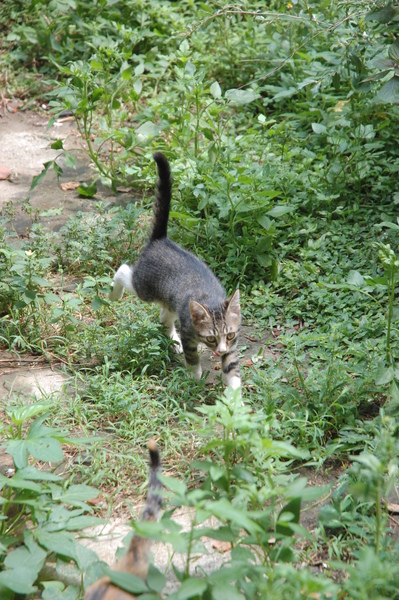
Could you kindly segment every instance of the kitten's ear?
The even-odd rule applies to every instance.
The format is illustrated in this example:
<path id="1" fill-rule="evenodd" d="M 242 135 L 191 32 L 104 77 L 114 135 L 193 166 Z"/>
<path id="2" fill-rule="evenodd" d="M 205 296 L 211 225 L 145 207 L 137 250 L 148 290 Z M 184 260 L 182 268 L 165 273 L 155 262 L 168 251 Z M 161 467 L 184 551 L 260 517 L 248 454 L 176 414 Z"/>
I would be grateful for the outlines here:
<path id="1" fill-rule="evenodd" d="M 240 304 L 240 293 L 238 288 L 231 297 L 226 300 L 227 305 L 226 308 L 226 312 L 228 312 L 232 315 L 235 316 L 240 317 L 241 313 Z"/>
<path id="2" fill-rule="evenodd" d="M 190 301 L 189 306 L 191 316 L 194 326 L 199 326 L 212 320 L 210 315 L 206 308 L 198 302 L 194 301 Z"/>

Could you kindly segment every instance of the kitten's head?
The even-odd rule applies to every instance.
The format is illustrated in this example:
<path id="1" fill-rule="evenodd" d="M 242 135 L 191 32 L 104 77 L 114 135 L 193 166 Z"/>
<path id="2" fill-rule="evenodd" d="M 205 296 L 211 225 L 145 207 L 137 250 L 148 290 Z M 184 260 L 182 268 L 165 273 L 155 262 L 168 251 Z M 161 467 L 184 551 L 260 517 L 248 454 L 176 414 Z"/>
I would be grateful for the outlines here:
<path id="1" fill-rule="evenodd" d="M 232 296 L 223 301 L 220 307 L 214 308 L 210 308 L 195 301 L 191 301 L 189 305 L 193 326 L 196 333 L 204 344 L 214 351 L 218 355 L 224 355 L 235 344 L 241 321 L 241 313 L 239 301 L 240 297 L 238 289 Z"/>

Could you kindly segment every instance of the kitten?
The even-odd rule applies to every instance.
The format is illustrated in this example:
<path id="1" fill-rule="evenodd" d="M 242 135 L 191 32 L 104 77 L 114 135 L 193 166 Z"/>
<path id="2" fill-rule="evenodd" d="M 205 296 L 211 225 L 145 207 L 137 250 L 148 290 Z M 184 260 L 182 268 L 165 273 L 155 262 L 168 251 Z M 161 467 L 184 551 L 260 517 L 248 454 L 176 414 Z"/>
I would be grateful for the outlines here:
<path id="1" fill-rule="evenodd" d="M 132 539 L 126 554 L 113 566 L 113 570 L 122 571 L 132 574 L 146 580 L 149 564 L 149 554 L 151 541 L 136 535 Z M 158 515 L 162 504 L 162 498 L 158 491 L 163 487 L 159 480 L 158 475 L 161 471 L 161 463 L 158 451 L 155 442 L 150 439 L 148 446 L 150 455 L 149 488 L 146 504 L 140 520 L 157 520 Z M 110 581 L 109 576 L 104 576 L 90 586 L 87 590 L 84 596 L 84 600 L 131 600 L 138 597 L 121 589 Z"/>
<path id="2" fill-rule="evenodd" d="M 202 373 L 198 351 L 198 345 L 201 341 L 217 356 L 221 356 L 223 382 L 235 389 L 241 386 L 241 382 L 237 346 L 237 337 L 241 322 L 241 315 L 238 289 L 228 299 L 219 280 L 203 262 L 167 238 L 167 227 L 170 208 L 172 183 L 169 163 L 163 154 L 157 152 L 153 157 L 157 164 L 159 177 L 154 208 L 154 221 L 149 241 L 143 250 L 137 262 L 132 266 L 124 264 L 119 268 L 114 277 L 113 288 L 109 296 L 112 301 L 121 298 L 124 288 L 146 301 L 158 303 L 161 308 L 161 321 L 166 327 L 169 335 L 176 343 L 176 351 L 184 353 L 187 368 L 199 380 Z M 178 317 L 180 324 L 180 338 L 175 327 L 175 321 Z"/>

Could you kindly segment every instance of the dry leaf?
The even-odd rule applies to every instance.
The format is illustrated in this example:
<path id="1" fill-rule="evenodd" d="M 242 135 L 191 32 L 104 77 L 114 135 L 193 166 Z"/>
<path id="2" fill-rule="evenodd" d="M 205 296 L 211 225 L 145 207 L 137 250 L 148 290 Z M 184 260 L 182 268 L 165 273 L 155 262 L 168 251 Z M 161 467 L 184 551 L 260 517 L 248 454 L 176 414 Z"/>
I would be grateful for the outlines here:
<path id="1" fill-rule="evenodd" d="M 70 181 L 69 182 L 63 183 L 61 183 L 61 189 L 64 191 L 77 189 L 80 185 L 80 182 Z"/>
<path id="2" fill-rule="evenodd" d="M 248 359 L 244 365 L 244 367 L 249 367 L 253 365 L 253 362 L 250 358 L 249 361 Z"/>
<path id="3" fill-rule="evenodd" d="M 91 505 L 95 505 L 101 503 L 101 502 L 105 502 L 105 497 L 103 496 L 99 496 L 101 497 L 98 497 L 87 500 L 87 503 Z"/>
<path id="4" fill-rule="evenodd" d="M 399 504 L 389 503 L 387 503 L 387 508 L 390 513 L 399 514 Z"/>
<path id="5" fill-rule="evenodd" d="M 212 546 L 212 547 L 222 553 L 223 553 L 227 552 L 231 550 L 231 543 L 226 541 L 214 540 L 213 539 Z"/>
<path id="6" fill-rule="evenodd" d="M 0 180 L 4 180 L 8 179 L 11 175 L 11 170 L 6 167 L 2 166 L 0 166 Z"/>

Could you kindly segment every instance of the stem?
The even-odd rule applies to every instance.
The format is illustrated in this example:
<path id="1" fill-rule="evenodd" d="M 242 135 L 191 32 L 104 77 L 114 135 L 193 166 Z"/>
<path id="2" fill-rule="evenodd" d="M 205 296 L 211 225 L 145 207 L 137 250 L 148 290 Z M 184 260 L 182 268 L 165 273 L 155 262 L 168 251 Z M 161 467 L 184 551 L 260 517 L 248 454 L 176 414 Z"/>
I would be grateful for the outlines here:
<path id="1" fill-rule="evenodd" d="M 393 313 L 393 307 L 395 291 L 395 278 L 394 273 L 392 268 L 389 280 L 390 287 L 390 291 L 388 311 L 387 336 L 386 345 L 387 358 L 391 364 L 392 363 L 391 344 L 391 329 Z"/>
<path id="2" fill-rule="evenodd" d="M 376 511 L 376 545 L 375 550 L 376 556 L 378 556 L 381 539 L 381 523 L 382 519 L 381 508 L 381 496 L 380 485 L 378 484 L 377 492 Z"/>

